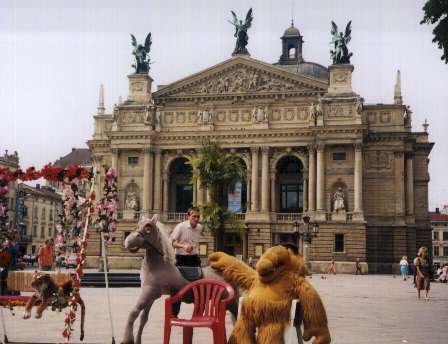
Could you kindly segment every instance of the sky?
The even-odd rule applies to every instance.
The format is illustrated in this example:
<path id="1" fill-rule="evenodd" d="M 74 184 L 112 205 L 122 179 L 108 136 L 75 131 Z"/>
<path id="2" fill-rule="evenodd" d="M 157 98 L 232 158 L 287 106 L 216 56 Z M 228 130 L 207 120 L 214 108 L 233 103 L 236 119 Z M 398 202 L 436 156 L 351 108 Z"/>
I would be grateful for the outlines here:
<path id="1" fill-rule="evenodd" d="M 93 116 L 98 105 L 99 84 L 104 84 L 106 112 L 110 113 L 119 96 L 127 98 L 128 84 L 127 75 L 132 73 L 132 48 L 129 34 L 133 32 L 139 42 L 143 42 L 148 32 L 152 32 L 151 65 L 150 74 L 154 80 L 153 92 L 157 85 L 167 84 L 207 68 L 229 58 L 235 46 L 233 26 L 229 22 L 232 9 L 242 18 L 252 6 L 254 18 L 249 34 L 248 50 L 253 58 L 272 63 L 276 62 L 281 54 L 281 36 L 293 17 L 295 25 L 304 37 L 303 54 L 305 60 L 328 66 L 330 62 L 331 19 L 342 29 L 352 19 L 352 39 L 348 48 L 354 53 L 351 62 L 354 66 L 353 89 L 369 104 L 393 102 L 393 93 L 397 68 L 401 71 L 403 101 L 413 109 L 413 131 L 422 131 L 422 124 L 427 117 L 429 124 L 429 140 L 436 143 L 430 155 L 430 177 L 429 192 L 430 210 L 448 203 L 448 180 L 445 176 L 448 165 L 448 125 L 446 119 L 448 104 L 448 66 L 440 60 L 441 52 L 432 41 L 432 26 L 421 25 L 423 1 L 399 0 L 378 0 L 374 1 L 344 0 L 194 0 L 144 0 L 0 0 L 0 155 L 5 149 L 18 151 L 22 168 L 34 165 L 38 168 L 69 153 L 72 147 L 85 147 L 93 132 Z"/>

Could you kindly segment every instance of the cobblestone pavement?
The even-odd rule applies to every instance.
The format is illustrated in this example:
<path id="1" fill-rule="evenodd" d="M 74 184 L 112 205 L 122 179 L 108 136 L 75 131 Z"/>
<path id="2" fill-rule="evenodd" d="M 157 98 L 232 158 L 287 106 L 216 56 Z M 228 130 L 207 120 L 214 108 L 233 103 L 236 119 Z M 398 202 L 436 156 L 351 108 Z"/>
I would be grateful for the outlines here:
<path id="1" fill-rule="evenodd" d="M 374 275 L 362 276 L 344 275 L 328 276 L 325 280 L 319 275 L 314 275 L 311 281 L 322 297 L 327 310 L 333 343 L 340 344 L 381 343 L 441 343 L 448 343 L 448 285 L 432 283 L 429 301 L 417 300 L 417 294 L 410 281 L 403 282 L 399 277 Z M 64 318 L 63 314 L 47 310 L 42 319 L 21 320 L 22 309 L 16 308 L 16 315 L 12 316 L 8 310 L 4 310 L 8 336 L 11 341 L 28 342 L 61 342 Z M 87 304 L 85 343 L 111 343 L 111 333 L 107 310 L 107 305 L 105 289 L 83 288 L 81 294 Z M 137 297 L 140 289 L 134 288 L 111 289 L 114 325 L 117 342 L 121 340 L 127 316 Z M 143 334 L 143 343 L 163 343 L 163 300 L 159 299 L 153 306 L 150 315 L 150 319 Z M 212 338 L 207 329 L 195 330 L 194 343 L 212 343 Z M 181 344 L 181 332 L 174 328 L 171 343 Z M 75 324 L 74 342 L 79 342 L 79 318 Z M 181 314 L 187 314 L 191 309 L 191 305 L 183 306 Z M 230 333 L 232 326 L 228 316 L 228 333 Z"/>

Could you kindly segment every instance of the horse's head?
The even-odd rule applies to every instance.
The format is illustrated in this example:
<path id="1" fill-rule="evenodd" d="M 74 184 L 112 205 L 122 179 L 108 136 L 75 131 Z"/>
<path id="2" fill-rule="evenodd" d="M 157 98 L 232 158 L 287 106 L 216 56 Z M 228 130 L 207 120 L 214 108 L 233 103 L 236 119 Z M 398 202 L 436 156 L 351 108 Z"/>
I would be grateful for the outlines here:
<path id="1" fill-rule="evenodd" d="M 157 220 L 155 216 L 150 219 L 144 219 L 140 221 L 135 231 L 129 234 L 125 240 L 125 247 L 130 251 L 134 253 L 141 249 L 141 248 L 150 249 L 155 247 L 157 249 L 158 244 L 159 240 L 159 232 L 156 226 Z"/>

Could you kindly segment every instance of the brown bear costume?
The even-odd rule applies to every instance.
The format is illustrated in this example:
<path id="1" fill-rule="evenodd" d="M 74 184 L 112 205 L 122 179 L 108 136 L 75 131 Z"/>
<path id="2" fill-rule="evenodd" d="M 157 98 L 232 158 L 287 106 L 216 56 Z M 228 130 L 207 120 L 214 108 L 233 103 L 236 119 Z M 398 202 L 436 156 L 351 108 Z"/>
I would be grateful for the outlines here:
<path id="1" fill-rule="evenodd" d="M 209 257 L 212 267 L 223 275 L 224 279 L 235 288 L 243 289 L 246 293 L 241 309 L 241 312 L 228 342 L 232 344 L 283 344 L 283 332 L 289 321 L 291 303 L 292 299 L 299 299 L 304 328 L 303 339 L 308 340 L 315 336 L 313 344 L 329 344 L 331 340 L 325 309 L 319 295 L 306 279 L 306 269 L 302 257 L 284 246 L 274 246 L 266 251 L 257 263 L 255 270 L 237 259 L 222 252 L 212 253 Z M 254 337 L 257 330 L 257 338 Z"/>

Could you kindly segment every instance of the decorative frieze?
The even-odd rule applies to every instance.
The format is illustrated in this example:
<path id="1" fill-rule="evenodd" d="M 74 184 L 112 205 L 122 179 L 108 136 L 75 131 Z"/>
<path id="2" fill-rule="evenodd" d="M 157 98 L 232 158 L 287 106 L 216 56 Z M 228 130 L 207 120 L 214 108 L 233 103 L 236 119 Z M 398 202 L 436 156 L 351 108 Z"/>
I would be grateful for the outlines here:
<path id="1" fill-rule="evenodd" d="M 364 155 L 365 159 L 366 170 L 391 170 L 392 166 L 393 157 L 392 152 L 376 150 L 377 151 L 366 151 Z"/>

